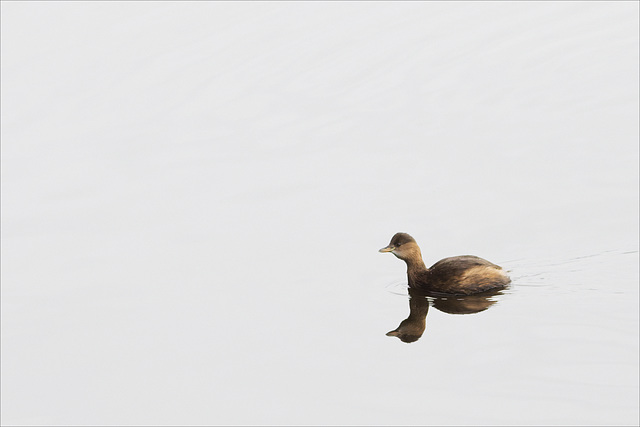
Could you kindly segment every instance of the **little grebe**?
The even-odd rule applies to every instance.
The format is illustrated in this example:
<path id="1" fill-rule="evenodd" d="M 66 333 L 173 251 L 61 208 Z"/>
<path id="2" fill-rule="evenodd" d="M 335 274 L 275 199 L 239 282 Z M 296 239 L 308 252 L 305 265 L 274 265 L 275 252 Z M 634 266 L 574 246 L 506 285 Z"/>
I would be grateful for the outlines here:
<path id="1" fill-rule="evenodd" d="M 445 258 L 428 268 L 424 264 L 420 249 L 415 240 L 408 233 L 395 233 L 389 245 L 379 250 L 379 252 L 391 252 L 398 258 L 406 262 L 409 287 L 434 292 L 468 295 L 506 287 L 511 281 L 501 267 L 481 258 L 469 255 Z"/>

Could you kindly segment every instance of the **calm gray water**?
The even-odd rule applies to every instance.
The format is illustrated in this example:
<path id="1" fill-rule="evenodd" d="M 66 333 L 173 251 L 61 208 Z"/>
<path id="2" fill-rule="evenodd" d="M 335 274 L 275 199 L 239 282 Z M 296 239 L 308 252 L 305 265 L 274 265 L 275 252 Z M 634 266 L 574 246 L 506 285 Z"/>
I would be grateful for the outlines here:
<path id="1" fill-rule="evenodd" d="M 421 3 L 141 2 L 2 2 L 2 423 L 8 425 L 266 425 L 637 425 L 639 421 L 638 184 L 638 2 L 425 2 Z M 429 265 L 446 256 L 474 254 L 504 266 L 514 280 L 510 289 L 481 301 L 411 300 L 418 318 L 427 316 L 421 338 L 409 344 L 385 335 L 410 315 L 404 263 L 378 251 L 399 230 L 415 236 Z"/>

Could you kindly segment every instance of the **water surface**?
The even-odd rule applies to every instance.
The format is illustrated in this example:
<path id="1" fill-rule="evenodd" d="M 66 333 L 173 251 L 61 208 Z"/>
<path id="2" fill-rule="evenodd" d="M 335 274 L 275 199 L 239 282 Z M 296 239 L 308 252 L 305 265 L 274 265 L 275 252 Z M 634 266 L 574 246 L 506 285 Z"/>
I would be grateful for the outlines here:
<path id="1" fill-rule="evenodd" d="M 253 424 L 300 425 L 638 425 L 638 3 L 633 2 L 213 3 L 2 2 L 2 420 L 9 425 Z M 475 254 L 508 269 L 514 283 L 477 314 L 452 314 L 449 302 L 431 300 L 421 338 L 408 344 L 389 335 L 410 313 L 404 265 L 394 257 L 376 252 L 399 230 L 415 236 L 429 265 L 446 256 Z"/>

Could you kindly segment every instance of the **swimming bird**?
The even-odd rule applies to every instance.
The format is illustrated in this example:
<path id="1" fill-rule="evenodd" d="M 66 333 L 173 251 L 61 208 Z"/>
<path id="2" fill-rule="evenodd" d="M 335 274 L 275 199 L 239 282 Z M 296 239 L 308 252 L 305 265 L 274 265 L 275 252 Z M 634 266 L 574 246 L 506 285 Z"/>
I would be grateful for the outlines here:
<path id="1" fill-rule="evenodd" d="M 414 238 L 408 234 L 403 232 L 394 234 L 389 244 L 378 252 L 390 252 L 407 264 L 407 275 L 410 288 L 446 294 L 463 295 L 468 295 L 506 287 L 510 283 L 510 279 L 501 267 L 477 256 L 468 255 L 445 258 L 439 261 L 429 268 L 425 266 L 420 249 Z"/>

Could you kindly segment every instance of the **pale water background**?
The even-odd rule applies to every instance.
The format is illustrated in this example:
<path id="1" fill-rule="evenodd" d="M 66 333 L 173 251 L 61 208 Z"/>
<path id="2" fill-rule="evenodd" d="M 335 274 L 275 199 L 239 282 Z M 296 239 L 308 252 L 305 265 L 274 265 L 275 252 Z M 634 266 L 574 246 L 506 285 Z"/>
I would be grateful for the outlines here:
<path id="1" fill-rule="evenodd" d="M 183 424 L 638 425 L 638 2 L 320 2 L 316 3 L 224 2 L 2 2 L 2 420 L 4 424 L 68 425 Z M 391 255 L 377 253 L 397 230 L 412 233 L 422 247 L 427 264 L 451 255 L 474 254 L 506 266 L 515 283 L 488 311 L 469 315 L 450 315 L 431 308 L 424 336 L 410 345 L 384 335 L 408 315 L 404 265 Z"/>

